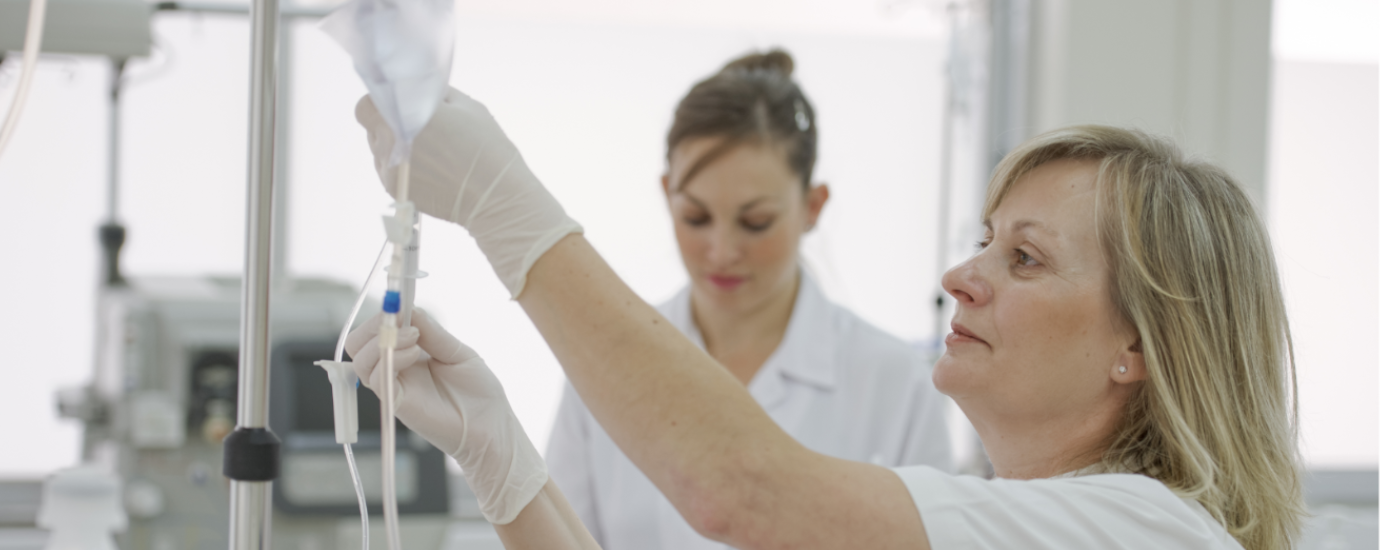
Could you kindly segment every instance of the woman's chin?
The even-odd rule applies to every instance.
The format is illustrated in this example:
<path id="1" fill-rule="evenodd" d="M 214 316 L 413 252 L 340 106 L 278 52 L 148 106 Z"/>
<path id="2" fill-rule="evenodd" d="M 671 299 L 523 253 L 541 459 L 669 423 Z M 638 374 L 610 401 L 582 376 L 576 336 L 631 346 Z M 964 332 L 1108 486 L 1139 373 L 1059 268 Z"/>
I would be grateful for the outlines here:
<path id="1" fill-rule="evenodd" d="M 932 381 L 936 389 L 940 392 L 951 397 L 962 394 L 974 385 L 973 370 L 964 365 L 962 361 L 958 360 L 946 353 L 938 359 L 934 365 L 932 375 Z"/>

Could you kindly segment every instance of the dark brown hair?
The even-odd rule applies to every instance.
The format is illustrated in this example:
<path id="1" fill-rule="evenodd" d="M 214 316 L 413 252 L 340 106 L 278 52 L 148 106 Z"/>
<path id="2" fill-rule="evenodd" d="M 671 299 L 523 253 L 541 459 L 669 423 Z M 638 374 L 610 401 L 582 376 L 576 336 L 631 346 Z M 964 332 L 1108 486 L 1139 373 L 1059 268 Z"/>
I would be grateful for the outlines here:
<path id="1" fill-rule="evenodd" d="M 686 172 L 681 185 L 689 181 L 705 166 L 742 143 L 751 141 L 783 147 L 789 167 L 801 178 L 802 187 L 808 190 L 817 154 L 817 127 L 813 108 L 792 76 L 794 61 L 788 53 L 779 48 L 763 53 L 750 53 L 730 62 L 714 75 L 697 83 L 678 104 L 672 126 L 667 136 L 667 159 L 678 144 L 689 138 L 724 137 L 723 142 L 695 161 Z"/>

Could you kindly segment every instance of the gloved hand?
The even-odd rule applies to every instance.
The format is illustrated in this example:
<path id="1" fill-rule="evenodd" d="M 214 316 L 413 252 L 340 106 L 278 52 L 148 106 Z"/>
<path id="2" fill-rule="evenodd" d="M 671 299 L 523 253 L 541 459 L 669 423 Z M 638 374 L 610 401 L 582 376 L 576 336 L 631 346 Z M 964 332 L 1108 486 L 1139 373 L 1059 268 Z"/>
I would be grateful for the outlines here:
<path id="1" fill-rule="evenodd" d="M 431 320 L 423 310 L 415 309 L 411 327 L 400 329 L 394 357 L 398 383 L 397 416 L 401 421 L 458 462 L 486 517 L 491 522 L 499 525 L 510 523 L 544 486 L 548 478 L 546 466 L 514 414 L 501 385 L 482 359 L 474 351 Z M 382 313 L 350 332 L 346 344 L 360 381 L 377 392 L 383 387 L 384 370 L 377 335 Z"/>
<path id="2" fill-rule="evenodd" d="M 513 297 L 517 298 L 524 286 L 527 273 L 538 258 L 565 235 L 582 232 L 581 226 L 566 215 L 562 208 L 527 167 L 520 154 L 484 106 L 451 87 L 426 126 L 414 141 L 410 159 L 409 198 L 421 212 L 466 226 Z M 386 165 L 393 148 L 394 135 L 367 95 L 356 105 L 356 118 L 367 131 L 375 165 L 389 195 L 395 195 L 395 170 Z"/>

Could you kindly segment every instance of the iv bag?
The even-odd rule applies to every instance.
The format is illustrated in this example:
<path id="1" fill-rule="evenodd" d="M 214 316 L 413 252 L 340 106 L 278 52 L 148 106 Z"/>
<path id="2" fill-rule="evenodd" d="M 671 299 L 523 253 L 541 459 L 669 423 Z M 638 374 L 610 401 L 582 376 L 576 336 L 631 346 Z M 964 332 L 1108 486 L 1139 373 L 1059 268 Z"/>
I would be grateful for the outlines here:
<path id="1" fill-rule="evenodd" d="M 409 157 L 413 141 L 424 127 L 445 95 L 448 85 L 454 46 L 453 0 L 351 0 L 322 20 L 321 27 L 348 52 L 376 107 L 397 138 L 388 164 L 393 167 Z"/>

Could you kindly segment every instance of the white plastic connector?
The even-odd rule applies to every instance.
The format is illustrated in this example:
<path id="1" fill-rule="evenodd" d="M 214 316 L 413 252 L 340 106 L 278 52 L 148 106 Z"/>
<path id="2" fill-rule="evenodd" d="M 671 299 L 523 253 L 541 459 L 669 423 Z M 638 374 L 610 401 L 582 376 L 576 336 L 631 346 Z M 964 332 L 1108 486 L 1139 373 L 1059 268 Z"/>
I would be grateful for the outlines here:
<path id="1" fill-rule="evenodd" d="M 413 225 L 416 221 L 415 204 L 409 201 L 404 201 L 393 204 L 394 210 L 393 214 L 383 216 L 386 233 L 389 241 L 396 246 L 405 246 L 412 238 Z"/>
<path id="2" fill-rule="evenodd" d="M 323 360 L 314 363 L 326 370 L 332 387 L 336 441 L 341 444 L 352 444 L 357 441 L 358 429 L 358 410 L 356 386 L 358 382 L 358 377 L 351 362 Z"/>
<path id="3" fill-rule="evenodd" d="M 378 335 L 378 344 L 381 351 L 396 347 L 397 343 L 398 331 L 396 324 L 396 316 L 392 314 L 385 314 L 382 320 Z"/>

